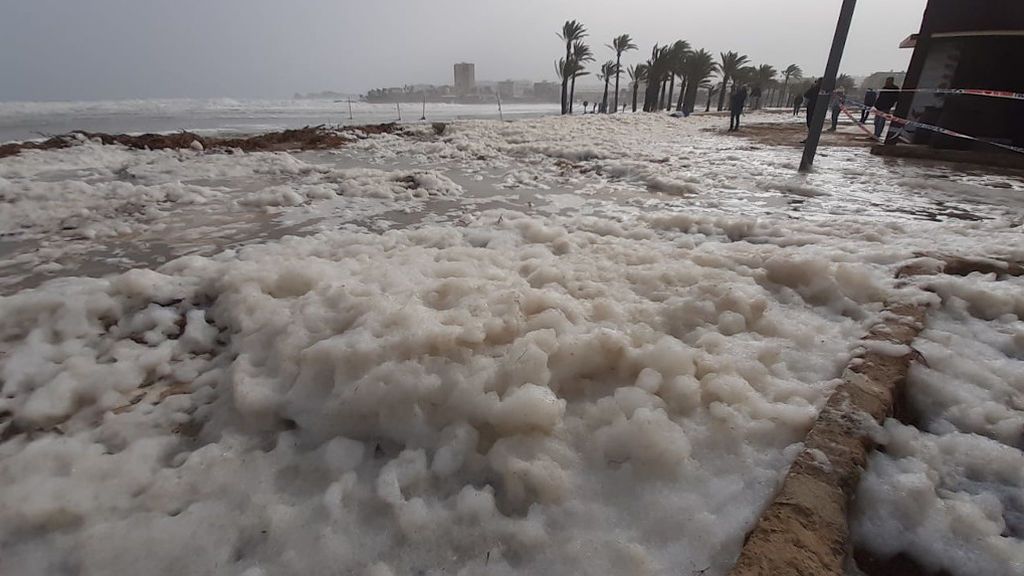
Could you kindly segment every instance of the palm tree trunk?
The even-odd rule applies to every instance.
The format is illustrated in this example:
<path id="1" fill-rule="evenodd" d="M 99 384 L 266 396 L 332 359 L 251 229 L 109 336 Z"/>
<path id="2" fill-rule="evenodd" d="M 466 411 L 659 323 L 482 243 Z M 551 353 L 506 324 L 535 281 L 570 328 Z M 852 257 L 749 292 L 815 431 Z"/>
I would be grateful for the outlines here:
<path id="1" fill-rule="evenodd" d="M 633 82 L 632 103 L 632 111 L 634 114 L 637 110 L 638 96 L 638 82 Z"/>
<path id="2" fill-rule="evenodd" d="M 645 93 L 643 112 L 653 112 L 657 104 L 658 95 L 658 91 L 661 83 L 659 79 L 651 77 L 648 77 Z"/>
<path id="3" fill-rule="evenodd" d="M 561 112 L 564 116 L 568 111 L 568 96 L 569 78 L 565 76 L 565 71 L 563 68 L 563 74 L 561 90 Z M 571 59 L 571 41 L 567 40 L 566 47 L 565 67 L 567 68 Z"/>
<path id="4" fill-rule="evenodd" d="M 617 55 L 616 67 L 615 84 L 615 90 L 614 101 L 615 107 L 612 113 L 618 113 L 618 108 L 620 88 L 621 62 L 621 52 L 618 52 Z"/>
<path id="5" fill-rule="evenodd" d="M 602 104 L 602 113 L 608 113 L 608 93 L 610 78 L 606 76 L 605 80 Z"/>
<path id="6" fill-rule="evenodd" d="M 694 111 L 699 88 L 696 82 L 691 81 L 688 78 L 686 84 L 685 96 L 683 104 L 683 112 L 686 114 L 690 114 Z"/>
<path id="7" fill-rule="evenodd" d="M 705 112 L 710 112 L 711 105 L 713 97 L 713 93 L 711 87 L 709 87 L 708 90 L 708 95 L 707 104 Z"/>
<path id="8" fill-rule="evenodd" d="M 664 108 L 665 104 L 665 98 L 667 87 L 667 79 L 661 82 L 660 91 L 660 96 L 656 104 L 655 111 L 659 111 Z"/>
<path id="9" fill-rule="evenodd" d="M 688 80 L 685 76 L 681 76 L 680 81 L 679 97 L 676 108 L 676 112 L 684 112 L 684 98 L 688 84 Z"/>
<path id="10" fill-rule="evenodd" d="M 725 104 L 726 89 L 728 85 L 729 76 L 723 76 L 723 79 L 720 91 L 718 105 L 718 111 L 723 111 Z"/>
<path id="11" fill-rule="evenodd" d="M 667 101 L 666 110 L 667 111 L 671 112 L 673 97 L 674 97 L 675 81 L 675 74 L 671 72 L 670 77 L 670 81 Z"/>
<path id="12" fill-rule="evenodd" d="M 573 75 L 571 81 L 571 85 L 569 94 L 568 109 L 568 114 L 573 114 L 574 101 L 575 85 L 576 77 L 577 76 Z"/>
<path id="13" fill-rule="evenodd" d="M 647 112 L 656 112 L 659 108 L 659 96 L 662 92 L 664 88 L 664 81 L 662 77 L 657 77 L 659 78 L 648 79 L 648 86 L 644 110 Z"/>

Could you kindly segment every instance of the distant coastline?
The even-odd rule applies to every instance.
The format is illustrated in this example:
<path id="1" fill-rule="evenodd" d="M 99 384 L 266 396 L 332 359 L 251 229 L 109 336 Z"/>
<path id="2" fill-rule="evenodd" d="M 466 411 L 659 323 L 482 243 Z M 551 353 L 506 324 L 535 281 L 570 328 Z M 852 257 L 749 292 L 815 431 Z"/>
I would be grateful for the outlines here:
<path id="1" fill-rule="evenodd" d="M 336 102 L 364 102 L 374 104 L 402 103 L 465 104 L 469 105 L 494 103 L 498 97 L 498 92 L 485 90 L 474 94 L 466 95 L 458 95 L 436 91 L 405 91 L 372 90 L 368 93 L 357 95 L 328 91 L 304 94 L 296 93 L 292 98 L 296 100 L 330 100 Z M 539 104 L 558 103 L 558 97 L 541 98 L 533 97 L 502 96 L 501 101 L 510 103 Z"/>

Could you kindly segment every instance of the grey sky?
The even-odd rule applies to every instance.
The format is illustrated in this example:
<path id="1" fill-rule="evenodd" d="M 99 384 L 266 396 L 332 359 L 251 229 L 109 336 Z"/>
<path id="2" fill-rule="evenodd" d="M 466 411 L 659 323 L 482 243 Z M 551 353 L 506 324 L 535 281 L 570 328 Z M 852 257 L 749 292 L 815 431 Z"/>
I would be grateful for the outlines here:
<path id="1" fill-rule="evenodd" d="M 609 57 L 603 46 L 615 35 L 629 32 L 641 47 L 628 61 L 643 60 L 653 44 L 683 39 L 716 53 L 733 49 L 749 55 L 754 63 L 768 63 L 780 67 L 797 62 L 811 75 L 823 69 L 841 0 L 379 0 L 0 0 L 0 100 L 58 100 L 161 97 L 287 97 L 294 93 L 330 89 L 355 93 L 369 88 L 414 83 L 451 83 L 451 65 L 458 61 L 476 62 L 478 79 L 553 79 L 553 62 L 562 52 L 555 34 L 565 19 L 577 18 L 586 25 L 600 60 Z M 853 75 L 906 67 L 911 52 L 896 48 L 900 40 L 918 30 L 926 0 L 860 0 L 843 70 Z"/>

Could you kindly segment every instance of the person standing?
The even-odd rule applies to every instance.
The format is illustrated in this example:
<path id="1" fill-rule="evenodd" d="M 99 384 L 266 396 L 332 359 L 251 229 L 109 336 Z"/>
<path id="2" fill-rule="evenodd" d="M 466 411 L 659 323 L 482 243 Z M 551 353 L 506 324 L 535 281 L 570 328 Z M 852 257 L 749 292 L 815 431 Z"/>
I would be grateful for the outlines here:
<path id="1" fill-rule="evenodd" d="M 821 79 L 816 79 L 809 89 L 805 92 L 803 96 L 806 102 L 806 124 L 809 132 L 811 126 L 822 85 Z M 806 143 L 807 139 L 803 139 L 800 143 Z"/>
<path id="2" fill-rule="evenodd" d="M 863 108 L 860 122 L 862 125 L 867 123 L 870 116 L 870 112 L 877 100 L 878 94 L 874 89 L 870 89 L 865 93 L 864 102 L 864 108 Z"/>
<path id="3" fill-rule="evenodd" d="M 798 116 L 803 105 L 804 101 L 804 97 L 801 93 L 795 97 L 793 104 L 793 117 Z"/>
<path id="4" fill-rule="evenodd" d="M 837 90 L 833 95 L 831 99 L 831 126 L 828 132 L 836 132 L 841 111 L 845 106 L 846 99 L 845 94 L 842 90 Z"/>
<path id="5" fill-rule="evenodd" d="M 898 101 L 900 92 L 900 87 L 896 85 L 894 77 L 888 77 L 874 105 L 875 113 L 875 135 L 876 139 L 881 139 L 886 126 L 887 119 L 884 115 L 879 113 L 889 114 Z"/>
<path id="6" fill-rule="evenodd" d="M 806 102 L 806 123 L 808 128 L 810 128 L 814 114 L 817 105 L 818 99 L 822 84 L 821 79 L 817 79 L 805 93 L 804 98 Z"/>
<path id="7" fill-rule="evenodd" d="M 730 131 L 738 131 L 740 127 L 740 119 L 749 94 L 746 86 L 741 86 L 739 89 L 734 91 L 730 98 L 730 111 L 731 115 L 730 124 Z"/>

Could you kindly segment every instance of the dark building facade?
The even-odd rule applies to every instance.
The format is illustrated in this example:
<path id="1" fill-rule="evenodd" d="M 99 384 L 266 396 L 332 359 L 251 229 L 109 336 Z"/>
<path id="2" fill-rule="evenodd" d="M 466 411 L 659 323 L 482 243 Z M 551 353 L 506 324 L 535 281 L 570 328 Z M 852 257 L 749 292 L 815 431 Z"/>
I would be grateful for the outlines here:
<path id="1" fill-rule="evenodd" d="M 979 89 L 1024 93 L 1024 0 L 929 0 L 919 34 L 907 42 L 915 49 L 904 87 L 908 90 L 921 90 L 903 94 L 896 110 L 897 116 L 985 139 L 1024 148 L 1024 101 L 969 95 L 945 95 L 929 91 L 945 89 Z M 993 150 L 989 145 L 908 127 L 903 134 L 911 142 L 940 148 Z"/>

